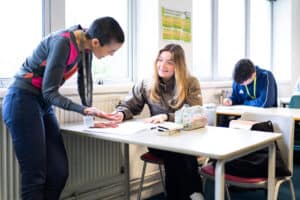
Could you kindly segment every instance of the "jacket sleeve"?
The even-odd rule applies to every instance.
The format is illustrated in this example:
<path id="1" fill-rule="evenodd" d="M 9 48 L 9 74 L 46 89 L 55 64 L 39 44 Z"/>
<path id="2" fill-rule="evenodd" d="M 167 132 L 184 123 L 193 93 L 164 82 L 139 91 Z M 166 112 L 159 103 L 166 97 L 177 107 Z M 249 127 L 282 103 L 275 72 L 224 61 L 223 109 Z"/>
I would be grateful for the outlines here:
<path id="1" fill-rule="evenodd" d="M 267 75 L 261 81 L 260 79 L 260 84 L 256 88 L 260 90 L 259 95 L 256 99 L 252 100 L 247 100 L 244 102 L 244 106 L 245 105 L 260 107 L 270 107 L 277 106 L 277 88 L 275 80 L 273 77 L 273 75 L 269 73 L 267 73 Z"/>
<path id="2" fill-rule="evenodd" d="M 79 63 L 78 76 L 77 83 L 78 87 L 78 91 L 81 101 L 84 106 L 88 106 L 88 107 L 92 106 L 93 83 L 92 74 L 92 54 L 87 52 L 85 54 L 85 63 L 86 68 L 84 68 L 82 60 Z"/>
<path id="3" fill-rule="evenodd" d="M 192 77 L 189 82 L 188 87 L 187 95 L 186 99 L 186 103 L 191 106 L 197 105 L 201 105 L 203 104 L 202 100 L 202 96 L 201 91 L 200 84 L 197 78 L 193 77 Z"/>
<path id="4" fill-rule="evenodd" d="M 59 88 L 63 79 L 64 69 L 69 53 L 69 46 L 68 42 L 62 38 L 55 38 L 51 43 L 49 49 L 49 53 L 47 59 L 47 64 L 45 68 L 42 85 L 42 94 L 45 100 L 53 105 L 67 110 L 71 110 L 83 114 L 84 106 L 76 103 L 65 97 L 59 93 Z"/>
<path id="5" fill-rule="evenodd" d="M 230 97 L 229 97 L 231 100 L 232 101 L 232 105 L 236 105 L 243 104 L 243 101 L 242 103 L 241 98 L 239 94 L 238 93 L 240 89 L 238 84 L 235 82 L 233 82 L 232 87 L 232 93 Z"/>
<path id="6" fill-rule="evenodd" d="M 117 111 L 125 113 L 124 114 L 125 120 L 133 118 L 134 115 L 137 115 L 141 113 L 143 109 L 146 102 L 146 96 L 145 98 L 146 92 L 146 90 L 144 81 L 141 81 L 141 82 L 133 86 L 131 90 L 127 96 L 124 100 L 120 101 L 116 108 Z"/>

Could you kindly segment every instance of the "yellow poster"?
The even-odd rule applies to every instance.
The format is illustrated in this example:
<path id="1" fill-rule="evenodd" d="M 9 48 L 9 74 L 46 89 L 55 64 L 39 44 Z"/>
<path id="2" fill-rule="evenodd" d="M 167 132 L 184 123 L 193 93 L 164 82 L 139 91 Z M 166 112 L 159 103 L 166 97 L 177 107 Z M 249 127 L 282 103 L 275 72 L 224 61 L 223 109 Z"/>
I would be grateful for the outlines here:
<path id="1" fill-rule="evenodd" d="M 187 42 L 191 42 L 192 38 L 191 27 L 191 12 L 187 11 L 181 11 L 164 7 L 161 7 L 161 17 L 162 23 L 161 21 L 162 27 L 161 26 L 162 34 L 162 39 L 167 40 L 174 40 Z"/>

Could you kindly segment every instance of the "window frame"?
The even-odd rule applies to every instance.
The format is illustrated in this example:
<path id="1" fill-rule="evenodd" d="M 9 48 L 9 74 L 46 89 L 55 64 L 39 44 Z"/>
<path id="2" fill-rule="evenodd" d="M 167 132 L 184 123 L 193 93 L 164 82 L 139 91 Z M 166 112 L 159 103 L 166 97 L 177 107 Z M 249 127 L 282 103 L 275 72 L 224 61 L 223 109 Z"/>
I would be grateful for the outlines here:
<path id="1" fill-rule="evenodd" d="M 137 11 L 137 5 L 139 0 L 127 0 L 128 4 L 128 13 L 127 17 L 128 23 L 128 32 L 125 36 L 126 41 L 128 41 L 127 50 L 128 54 L 127 67 L 127 78 L 121 82 L 117 80 L 109 81 L 104 81 L 104 84 L 117 83 L 124 83 L 124 81 L 129 83 L 138 80 L 138 70 L 136 54 L 138 50 L 136 37 L 137 33 L 137 24 L 138 20 Z M 43 37 L 50 33 L 54 31 L 65 27 L 65 0 L 42 0 L 42 35 Z M 218 51 L 218 2 L 221 0 L 211 0 L 211 21 L 212 25 L 211 30 L 211 58 L 210 75 L 204 78 L 199 76 L 201 74 L 194 74 L 198 77 L 205 81 L 228 81 L 232 79 L 226 78 L 218 77 L 217 73 L 218 69 L 217 63 Z M 275 0 L 264 0 L 270 2 L 270 28 L 271 26 L 270 35 L 270 70 L 274 72 L 277 66 L 274 66 L 274 61 L 274 54 L 275 49 L 274 44 L 274 30 L 275 32 L 274 23 L 275 16 L 274 12 L 274 8 Z M 245 2 L 245 57 L 248 57 L 250 53 L 250 5 L 251 0 L 244 0 Z"/>
<path id="2" fill-rule="evenodd" d="M 219 45 L 218 38 L 219 33 L 218 28 L 219 2 L 221 0 L 211 0 L 211 61 L 210 76 L 202 77 L 198 74 L 195 75 L 202 80 L 209 81 L 230 81 L 232 77 L 223 77 L 218 74 L 218 50 L 219 52 L 218 43 Z M 250 14 L 251 4 L 251 0 L 245 0 L 245 26 L 244 39 L 245 37 L 244 44 L 244 57 L 250 57 L 250 39 L 251 35 L 250 34 L 251 30 L 250 23 L 251 18 Z M 270 70 L 272 71 L 274 70 L 273 59 L 274 51 L 273 47 L 274 43 L 274 38 L 273 34 L 274 26 L 274 17 L 273 6 L 274 2 L 270 0 L 264 0 L 270 2 L 270 38 L 270 56 L 269 60 L 270 66 Z M 192 45 L 200 45 L 195 43 Z M 194 60 L 193 63 L 198 62 Z"/>

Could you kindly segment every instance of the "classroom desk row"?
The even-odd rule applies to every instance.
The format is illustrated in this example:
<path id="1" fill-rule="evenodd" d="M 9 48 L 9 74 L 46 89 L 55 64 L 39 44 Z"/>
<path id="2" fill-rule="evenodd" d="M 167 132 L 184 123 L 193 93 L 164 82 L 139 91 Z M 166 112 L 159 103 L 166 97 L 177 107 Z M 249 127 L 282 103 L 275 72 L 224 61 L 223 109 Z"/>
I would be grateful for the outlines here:
<path id="1" fill-rule="evenodd" d="M 215 120 L 215 124 L 216 126 L 225 127 L 229 127 L 229 124 L 230 120 L 238 119 L 245 112 L 263 113 L 267 114 L 282 115 L 287 115 L 291 116 L 294 120 L 294 149 L 298 151 L 300 150 L 300 109 L 281 107 L 266 108 L 254 107 L 239 105 L 235 106 L 218 106 L 216 110 Z"/>
<path id="2" fill-rule="evenodd" d="M 125 145 L 125 153 L 124 157 L 126 165 L 125 166 L 125 172 L 126 174 L 124 182 L 127 189 L 125 199 L 129 199 L 130 188 L 129 181 L 129 153 L 128 155 L 129 144 L 133 144 L 146 146 L 159 149 L 183 153 L 198 156 L 206 156 L 217 160 L 215 171 L 215 200 L 224 200 L 224 186 L 225 182 L 224 178 L 225 168 L 224 166 L 226 162 L 236 158 L 266 147 L 269 147 L 269 159 L 268 163 L 269 167 L 268 178 L 268 200 L 272 200 L 274 195 L 275 173 L 275 146 L 274 142 L 283 136 L 279 133 L 272 133 L 217 127 L 208 126 L 204 128 L 198 129 L 191 131 L 182 131 L 178 134 L 170 136 L 168 135 L 162 135 L 149 129 L 145 129 L 138 132 L 128 132 L 128 127 L 125 132 L 119 127 L 111 130 L 111 132 L 104 132 L 94 129 L 88 129 L 81 124 L 83 123 L 78 123 L 76 124 L 70 124 L 62 125 L 61 128 L 64 133 L 71 134 L 78 134 L 97 139 L 119 142 Z"/>
<path id="3" fill-rule="evenodd" d="M 216 124 L 217 126 L 221 126 L 228 127 L 228 120 L 225 119 L 227 118 L 230 120 L 239 118 L 243 113 L 248 112 L 261 113 L 279 115 L 285 115 L 292 116 L 296 123 L 300 122 L 300 109 L 288 108 L 279 107 L 265 108 L 246 106 L 242 105 L 238 105 L 236 106 L 218 106 L 216 110 Z"/>

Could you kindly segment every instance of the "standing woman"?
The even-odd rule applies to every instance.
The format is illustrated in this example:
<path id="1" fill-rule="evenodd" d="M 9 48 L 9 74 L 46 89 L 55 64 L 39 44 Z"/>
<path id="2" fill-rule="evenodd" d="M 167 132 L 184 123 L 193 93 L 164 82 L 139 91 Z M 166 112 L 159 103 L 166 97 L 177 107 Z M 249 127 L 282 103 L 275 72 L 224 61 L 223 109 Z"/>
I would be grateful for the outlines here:
<path id="1" fill-rule="evenodd" d="M 88 29 L 83 29 L 79 24 L 68 29 L 55 32 L 44 38 L 30 56 L 26 59 L 9 88 L 6 96 L 3 102 L 3 118 L 10 132 L 18 161 L 20 166 L 22 185 L 22 199 L 39 200 L 45 199 L 50 200 L 54 200 L 58 199 L 65 185 L 68 175 L 68 161 L 62 137 L 60 133 L 59 125 L 52 106 L 56 106 L 66 110 L 74 111 L 86 115 L 94 115 L 99 117 L 108 118 L 103 112 L 92 106 L 92 75 L 91 71 L 92 53 L 96 58 L 100 59 L 108 55 L 112 55 L 121 47 L 124 42 L 124 33 L 117 21 L 110 17 L 97 18 Z M 83 105 L 74 102 L 59 93 L 60 86 L 77 71 L 78 73 L 78 90 Z"/>
<path id="2" fill-rule="evenodd" d="M 179 109 L 185 104 L 192 106 L 197 105 L 202 105 L 202 99 L 200 85 L 197 79 L 189 74 L 185 60 L 184 51 L 180 45 L 174 44 L 169 44 L 160 50 L 155 61 L 153 79 L 149 80 L 146 79 L 135 85 L 128 96 L 117 107 L 116 112 L 112 114 L 115 121 L 118 122 L 133 118 L 134 115 L 138 115 L 143 109 L 146 104 L 149 108 L 151 117 L 147 118 L 145 122 L 154 123 L 158 123 L 166 121 L 174 121 L 174 112 Z M 202 200 L 202 188 L 200 176 L 198 172 L 198 165 L 196 157 L 179 153 L 149 148 L 149 151 L 160 157 L 164 160 L 164 166 L 166 174 L 166 188 L 168 200 Z M 199 120 L 200 124 L 207 123 L 207 118 L 200 116 L 196 116 L 194 120 Z"/>

